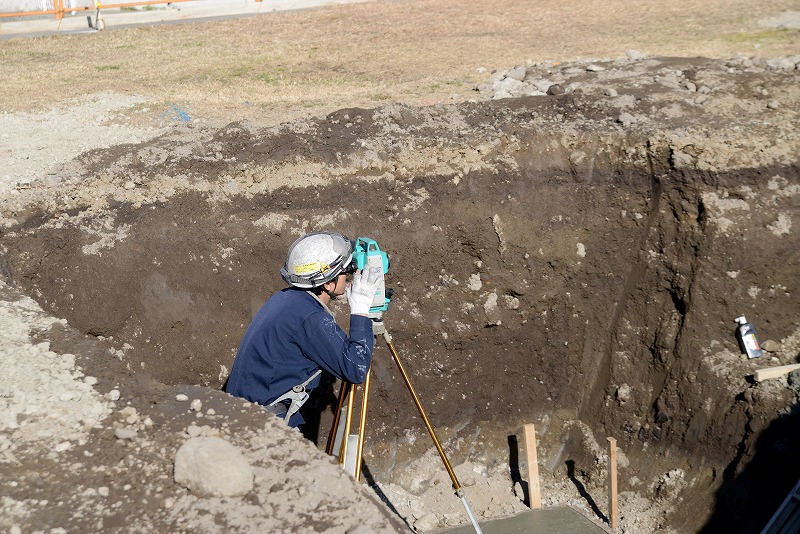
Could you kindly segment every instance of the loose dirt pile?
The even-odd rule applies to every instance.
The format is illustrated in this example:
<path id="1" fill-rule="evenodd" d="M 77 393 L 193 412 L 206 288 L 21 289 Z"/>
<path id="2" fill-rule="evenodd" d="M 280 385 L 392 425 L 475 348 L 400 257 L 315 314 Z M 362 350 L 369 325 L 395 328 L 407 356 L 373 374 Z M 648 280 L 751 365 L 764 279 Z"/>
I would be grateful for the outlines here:
<path id="1" fill-rule="evenodd" d="M 263 299 L 282 286 L 277 273 L 287 246 L 305 231 L 326 228 L 376 238 L 393 260 L 388 283 L 396 292 L 385 320 L 473 507 L 480 517 L 499 517 L 525 509 L 517 496 L 516 433 L 523 422 L 537 424 L 544 503 L 574 505 L 599 522 L 606 518 L 606 436 L 618 439 L 623 532 L 750 532 L 760 529 L 800 475 L 798 417 L 800 378 L 795 374 L 757 384 L 751 376 L 757 368 L 794 363 L 800 358 L 799 253 L 796 225 L 800 217 L 799 57 L 738 55 L 724 60 L 649 57 L 633 50 L 621 57 L 519 62 L 497 73 L 482 72 L 467 100 L 449 105 L 349 108 L 279 124 L 203 122 L 182 107 L 144 96 L 98 91 L 49 110 L 0 114 L 4 166 L 0 183 L 0 370 L 7 379 L 0 388 L 1 525 L 13 532 L 44 531 L 360 532 L 432 531 L 467 519 L 384 346 L 377 345 L 365 460 L 367 485 L 357 485 L 309 441 L 259 409 L 219 392 L 242 334 Z M 239 450 L 247 465 L 230 466 L 253 488 L 236 497 L 207 477 L 176 484 L 172 466 L 179 447 L 198 438 L 223 438 Z M 733 319 L 745 313 L 768 346 L 766 358 L 748 361 L 737 349 Z M 308 438 L 322 445 L 330 427 L 334 385 L 329 382 L 311 407 Z M 346 304 L 336 310 L 344 323 Z"/>

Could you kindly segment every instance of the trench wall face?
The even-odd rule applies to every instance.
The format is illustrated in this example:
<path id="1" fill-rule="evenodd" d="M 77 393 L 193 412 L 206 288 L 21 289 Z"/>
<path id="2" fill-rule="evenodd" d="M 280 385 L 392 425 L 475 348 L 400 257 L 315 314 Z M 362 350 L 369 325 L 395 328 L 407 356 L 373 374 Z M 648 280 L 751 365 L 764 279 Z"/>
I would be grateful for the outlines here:
<path id="1" fill-rule="evenodd" d="M 750 461 L 769 450 L 772 466 L 786 459 L 798 435 L 774 431 L 776 413 L 791 402 L 790 389 L 756 387 L 745 378 L 758 366 L 738 354 L 733 319 L 744 313 L 764 339 L 784 340 L 798 335 L 800 244 L 790 222 L 800 220 L 800 179 L 795 166 L 717 172 L 681 166 L 681 154 L 661 138 L 633 133 L 549 130 L 524 123 L 523 116 L 574 112 L 573 102 L 565 98 L 543 104 L 531 98 L 513 106 L 469 106 L 459 111 L 459 127 L 445 132 L 432 127 L 431 117 L 400 107 L 384 111 L 347 110 L 331 115 L 305 132 L 254 133 L 237 124 L 216 132 L 191 150 L 170 152 L 164 139 L 143 147 L 121 147 L 91 156 L 83 166 L 109 184 L 133 175 L 145 198 L 109 202 L 102 208 L 31 213 L 2 236 L 9 278 L 82 332 L 115 339 L 118 357 L 131 367 L 166 383 L 188 382 L 221 388 L 245 327 L 266 297 L 284 286 L 278 272 L 289 244 L 305 232 L 323 228 L 375 238 L 392 259 L 387 285 L 396 291 L 385 320 L 429 415 L 456 462 L 477 454 L 490 463 L 508 461 L 507 437 L 523 423 L 535 422 L 540 433 L 539 455 L 546 469 L 559 476 L 571 459 L 590 483 L 602 487 L 604 436 L 615 436 L 627 459 L 620 481 L 620 489 L 650 492 L 654 499 L 665 498 L 659 477 L 680 466 L 689 495 L 699 496 L 693 517 L 676 518 L 674 523 L 697 529 L 709 518 L 713 492 L 744 475 Z M 380 338 L 376 345 L 366 458 L 375 477 L 403 482 L 408 466 L 429 447 L 425 430 Z M 168 179 L 201 183 L 193 192 L 166 194 L 149 184 Z M 404 132 L 377 146 L 357 142 L 389 123 Z M 333 393 L 328 389 L 321 397 L 318 436 L 327 436 Z M 147 164 L 118 162 L 131 152 L 159 155 Z M 340 169 L 321 181 L 312 176 L 321 166 Z M 336 306 L 340 322 L 346 327 L 347 307 Z M 265 186 L 275 176 L 286 177 L 281 186 Z M 426 174 L 412 167 L 424 159 Z"/>

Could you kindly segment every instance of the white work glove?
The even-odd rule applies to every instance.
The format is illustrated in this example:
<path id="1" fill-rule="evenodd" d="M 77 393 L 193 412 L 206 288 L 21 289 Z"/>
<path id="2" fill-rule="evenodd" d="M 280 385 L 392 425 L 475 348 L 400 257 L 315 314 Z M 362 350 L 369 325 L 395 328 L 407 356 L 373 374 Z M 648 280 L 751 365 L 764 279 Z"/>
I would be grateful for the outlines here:
<path id="1" fill-rule="evenodd" d="M 367 316 L 374 300 L 375 295 L 382 280 L 382 276 L 380 267 L 369 267 L 355 272 L 350 286 L 346 288 L 345 294 L 350 308 L 350 313 L 354 315 L 362 315 Z"/>

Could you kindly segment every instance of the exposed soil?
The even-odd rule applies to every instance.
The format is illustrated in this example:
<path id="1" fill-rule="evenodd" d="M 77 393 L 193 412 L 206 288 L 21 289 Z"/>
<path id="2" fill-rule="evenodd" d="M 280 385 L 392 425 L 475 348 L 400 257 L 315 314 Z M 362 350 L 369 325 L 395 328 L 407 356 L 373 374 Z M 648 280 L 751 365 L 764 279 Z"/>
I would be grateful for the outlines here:
<path id="1" fill-rule="evenodd" d="M 6 114 L 0 120 L 13 140 L 39 123 L 53 136 L 70 127 L 90 145 L 57 160 L 22 158 L 10 143 L 9 180 L 3 181 L 0 271 L 3 295 L 10 317 L 27 317 L 24 329 L 38 356 L 77 363 L 72 379 L 97 378 L 82 395 L 98 409 L 76 422 L 45 429 L 56 409 L 23 410 L 2 428 L 3 527 L 32 530 L 389 532 L 408 527 L 427 532 L 467 520 L 387 350 L 377 343 L 365 454 L 369 487 L 354 484 L 320 452 L 331 424 L 334 383 L 316 397 L 306 441 L 268 414 L 219 392 L 247 323 L 266 297 L 284 285 L 277 274 L 288 245 L 303 232 L 328 228 L 376 239 L 392 258 L 387 284 L 396 290 L 385 320 L 431 419 L 480 517 L 498 517 L 524 509 L 515 493 L 515 436 L 523 423 L 536 423 L 544 503 L 574 505 L 599 522 L 606 520 L 607 436 L 619 440 L 622 532 L 750 532 L 759 530 L 800 476 L 798 409 L 800 376 L 794 374 L 759 383 L 752 379 L 753 370 L 800 360 L 799 241 L 791 222 L 800 220 L 799 72 L 794 59 L 744 56 L 726 60 L 629 56 L 616 59 L 528 62 L 523 81 L 543 88 L 504 99 L 503 73 L 486 73 L 468 102 L 420 107 L 396 103 L 374 108 L 349 108 L 276 125 L 236 122 L 223 125 L 164 120 L 175 108 L 143 98 L 104 92 L 67 103 L 51 114 Z M 174 452 L 189 436 L 223 436 L 242 449 L 255 470 L 256 488 L 241 499 L 196 496 L 171 480 Z M 745 313 L 771 351 L 756 361 L 739 354 L 732 319 Z M 15 355 L 7 374 L 23 385 L 33 372 Z M 1 391 L 8 407 L 27 403 L 11 384 Z M 96 128 L 116 135 L 115 142 L 92 144 Z M 180 393 L 201 401 L 201 410 L 175 398 Z M 137 429 L 136 437 L 120 437 L 115 428 Z M 53 406 L 76 400 L 57 394 Z M 337 315 L 345 324 L 346 304 L 340 304 Z"/>

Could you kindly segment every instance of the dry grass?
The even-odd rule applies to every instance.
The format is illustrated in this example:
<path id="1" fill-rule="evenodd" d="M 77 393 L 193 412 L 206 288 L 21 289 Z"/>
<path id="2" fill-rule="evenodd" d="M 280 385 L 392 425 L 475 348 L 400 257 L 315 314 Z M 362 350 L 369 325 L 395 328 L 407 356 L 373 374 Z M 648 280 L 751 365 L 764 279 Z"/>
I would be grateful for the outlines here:
<path id="1" fill-rule="evenodd" d="M 52 106 L 52 101 L 100 91 L 132 92 L 188 106 L 196 113 L 219 117 L 259 116 L 279 119 L 299 113 L 313 113 L 351 106 L 372 107 L 391 100 L 419 104 L 469 98 L 472 88 L 486 77 L 477 72 L 477 67 L 507 69 L 528 59 L 570 59 L 589 56 L 618 57 L 631 47 L 653 55 L 729 57 L 738 52 L 768 56 L 800 54 L 798 31 L 765 30 L 756 21 L 796 7 L 795 0 L 688 0 L 677 2 L 645 2 L 625 0 L 569 0 L 565 2 L 539 2 L 532 0 L 413 0 L 344 5 L 310 11 L 286 12 L 218 22 L 136 28 L 81 35 L 0 41 L 0 101 L 5 112 Z"/>

